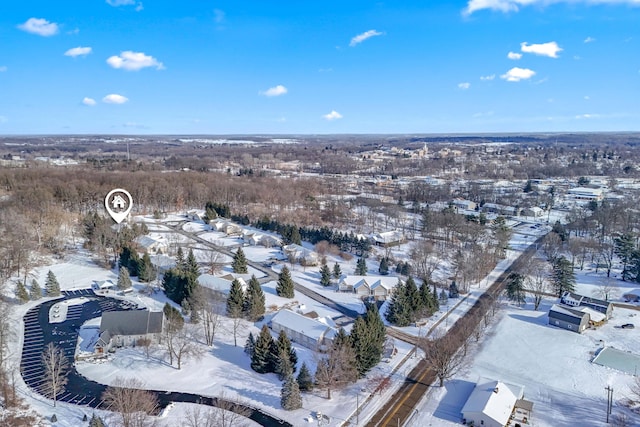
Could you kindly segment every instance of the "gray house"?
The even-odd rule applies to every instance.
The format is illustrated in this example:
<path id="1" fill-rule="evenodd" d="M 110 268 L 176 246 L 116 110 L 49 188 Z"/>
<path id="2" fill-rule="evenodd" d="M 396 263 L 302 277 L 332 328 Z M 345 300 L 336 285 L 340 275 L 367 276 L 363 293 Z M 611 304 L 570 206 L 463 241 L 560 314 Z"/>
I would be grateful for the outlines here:
<path id="1" fill-rule="evenodd" d="M 95 346 L 95 353 L 99 354 L 103 354 L 107 352 L 113 347 L 131 346 L 136 344 L 139 339 L 146 338 L 157 341 L 162 333 L 164 322 L 164 315 L 162 311 L 157 312 L 153 312 L 146 310 L 129 310 L 127 311 L 121 311 L 103 312 L 101 320 L 99 338 Z"/>
<path id="2" fill-rule="evenodd" d="M 609 301 L 602 300 L 565 291 L 560 299 L 560 303 L 574 307 L 588 307 L 605 315 L 607 319 L 611 318 L 613 310 L 613 304 Z"/>
<path id="3" fill-rule="evenodd" d="M 549 324 L 555 326 L 569 330 L 574 332 L 581 333 L 589 326 L 590 316 L 588 313 L 580 311 L 566 305 L 554 304 L 550 309 L 548 314 Z"/>

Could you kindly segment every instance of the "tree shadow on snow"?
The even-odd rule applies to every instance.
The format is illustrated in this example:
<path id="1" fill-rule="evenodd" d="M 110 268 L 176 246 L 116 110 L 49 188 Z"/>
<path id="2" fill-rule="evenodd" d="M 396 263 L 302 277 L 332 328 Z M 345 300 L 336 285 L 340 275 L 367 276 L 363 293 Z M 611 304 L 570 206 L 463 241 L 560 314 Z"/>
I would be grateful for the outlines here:
<path id="1" fill-rule="evenodd" d="M 526 316 L 518 314 L 509 313 L 509 316 L 512 318 L 540 326 L 546 327 L 548 323 L 548 316 L 546 315 L 542 315 L 535 317 L 530 316 Z M 542 312 L 537 312 L 540 313 Z"/>
<path id="2" fill-rule="evenodd" d="M 276 409 L 280 409 L 281 406 L 280 401 L 280 396 L 278 393 L 277 395 L 265 393 L 259 391 L 254 389 L 242 388 L 237 388 L 229 385 L 225 387 L 225 388 L 237 394 L 241 402 L 245 399 L 250 399 L 255 401 L 262 402 L 266 406 Z"/>
<path id="3" fill-rule="evenodd" d="M 463 380 L 453 380 L 445 383 L 446 392 L 434 412 L 434 416 L 441 419 L 457 423 L 462 419 L 461 411 L 466 401 L 475 387 L 475 383 Z"/>

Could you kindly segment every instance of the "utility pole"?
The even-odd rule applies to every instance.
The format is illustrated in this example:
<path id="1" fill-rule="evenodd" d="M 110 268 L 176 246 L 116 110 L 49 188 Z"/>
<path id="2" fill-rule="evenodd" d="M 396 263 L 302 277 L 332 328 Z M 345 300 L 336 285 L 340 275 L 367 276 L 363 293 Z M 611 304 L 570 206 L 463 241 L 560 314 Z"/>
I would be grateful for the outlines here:
<path id="1" fill-rule="evenodd" d="M 608 385 L 605 389 L 607 392 L 607 407 L 606 422 L 609 423 L 609 415 L 610 415 L 612 411 L 612 407 L 613 389 Z"/>

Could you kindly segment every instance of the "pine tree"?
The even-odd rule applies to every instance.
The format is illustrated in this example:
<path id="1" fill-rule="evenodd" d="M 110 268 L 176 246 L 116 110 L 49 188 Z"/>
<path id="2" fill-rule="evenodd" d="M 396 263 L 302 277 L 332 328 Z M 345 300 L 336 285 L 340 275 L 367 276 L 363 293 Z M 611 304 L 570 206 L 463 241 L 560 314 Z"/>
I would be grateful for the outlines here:
<path id="1" fill-rule="evenodd" d="M 234 273 L 239 274 L 246 274 L 248 271 L 247 264 L 247 260 L 243 251 L 241 247 L 239 247 L 236 252 L 233 258 L 232 267 Z"/>
<path id="2" fill-rule="evenodd" d="M 356 266 L 355 275 L 366 276 L 367 272 L 367 268 L 366 261 L 364 257 L 362 257 L 358 259 Z"/>
<path id="3" fill-rule="evenodd" d="M 278 357 L 282 353 L 286 354 L 290 362 L 293 371 L 295 371 L 297 362 L 298 361 L 297 354 L 284 330 L 281 330 L 278 337 L 276 343 L 278 350 Z"/>
<path id="4" fill-rule="evenodd" d="M 16 286 L 16 290 L 15 292 L 17 297 L 22 303 L 26 303 L 30 300 L 30 296 L 25 286 L 25 284 L 21 281 L 20 280 Z"/>
<path id="5" fill-rule="evenodd" d="M 54 273 L 49 269 L 47 276 L 45 284 L 45 288 L 48 296 L 60 296 L 60 286 Z"/>
<path id="6" fill-rule="evenodd" d="M 382 275 L 388 275 L 389 273 L 389 262 L 387 257 L 382 257 L 379 266 L 379 273 Z"/>
<path id="7" fill-rule="evenodd" d="M 313 378 L 305 362 L 303 362 L 298 375 L 297 380 L 299 387 L 300 391 L 311 391 L 313 388 Z"/>
<path id="8" fill-rule="evenodd" d="M 192 249 L 190 249 L 187 257 L 186 266 L 186 270 L 187 274 L 191 275 L 197 278 L 198 277 L 200 276 L 200 270 L 199 266 Z"/>
<path id="9" fill-rule="evenodd" d="M 570 261 L 563 256 L 561 256 L 553 262 L 552 273 L 552 285 L 555 292 L 560 298 L 565 291 L 574 292 L 576 281 L 574 272 Z"/>
<path id="10" fill-rule="evenodd" d="M 289 358 L 287 354 L 284 350 L 281 350 L 275 362 L 274 371 L 278 376 L 279 380 L 282 381 L 286 378 L 293 375 L 294 369 Z"/>
<path id="11" fill-rule="evenodd" d="M 439 309 L 438 304 L 437 298 L 435 298 L 429 286 L 428 282 L 424 281 L 423 282 L 418 291 L 421 304 L 423 308 L 420 314 L 428 317 L 432 315 Z"/>
<path id="12" fill-rule="evenodd" d="M 520 274 L 516 273 L 511 273 L 507 279 L 506 288 L 506 294 L 509 300 L 515 303 L 519 306 L 525 304 L 525 294 L 526 294 L 524 286 L 524 276 Z"/>
<path id="13" fill-rule="evenodd" d="M 140 260 L 138 270 L 138 276 L 139 280 L 146 283 L 150 283 L 155 277 L 155 270 L 150 258 L 149 254 L 145 252 L 142 259 Z"/>
<path id="14" fill-rule="evenodd" d="M 291 277 L 289 269 L 284 265 L 279 275 L 279 278 L 276 287 L 276 291 L 279 296 L 286 298 L 294 298 L 294 283 Z"/>
<path id="15" fill-rule="evenodd" d="M 128 269 L 126 267 L 122 266 L 121 265 L 119 272 L 117 283 L 117 287 L 121 290 L 128 289 L 132 287 L 132 283 L 130 278 Z"/>
<path id="16" fill-rule="evenodd" d="M 182 271 L 186 270 L 188 268 L 187 267 L 183 252 L 182 247 L 178 247 L 178 249 L 176 255 L 176 269 Z"/>
<path id="17" fill-rule="evenodd" d="M 341 268 L 339 264 L 337 262 L 334 264 L 333 271 L 333 276 L 336 280 L 339 279 L 342 274 Z"/>
<path id="18" fill-rule="evenodd" d="M 377 308 L 374 304 L 368 304 L 365 316 L 358 317 L 353 326 L 350 336 L 351 344 L 355 352 L 357 369 L 359 377 L 363 377 L 368 371 L 380 362 L 383 350 L 386 333 L 384 324 L 381 319 Z"/>
<path id="19" fill-rule="evenodd" d="M 415 313 L 421 309 L 421 303 L 416 283 L 412 277 L 408 277 L 404 284 L 404 291 L 406 300 L 410 303 L 412 313 L 412 317 L 411 321 L 415 320 Z"/>
<path id="20" fill-rule="evenodd" d="M 241 317 L 243 312 L 244 300 L 244 292 L 240 283 L 238 279 L 234 279 L 231 284 L 230 290 L 227 299 L 227 315 L 234 318 Z"/>
<path id="21" fill-rule="evenodd" d="M 138 276 L 139 261 L 139 257 L 136 251 L 132 249 L 129 245 L 125 245 L 122 249 L 120 253 L 119 262 L 119 267 L 126 267 L 130 275 L 134 276 Z"/>
<path id="22" fill-rule="evenodd" d="M 31 284 L 29 291 L 29 295 L 32 301 L 33 300 L 37 300 L 41 298 L 42 296 L 42 290 L 39 284 L 36 279 L 32 279 Z"/>
<path id="23" fill-rule="evenodd" d="M 399 280 L 388 306 L 385 316 L 388 321 L 393 324 L 401 327 L 408 326 L 412 321 L 414 315 L 413 312 L 413 302 L 408 299 L 406 286 Z"/>
<path id="24" fill-rule="evenodd" d="M 634 252 L 635 252 L 635 237 L 630 233 L 626 233 L 614 238 L 615 254 L 619 257 L 622 262 L 623 267 L 622 274 L 622 280 L 624 281 L 633 279 L 632 278 L 631 266 Z"/>
<path id="25" fill-rule="evenodd" d="M 89 427 L 105 427 L 104 421 L 99 417 L 96 416 L 94 412 L 91 419 L 89 422 Z"/>
<path id="26" fill-rule="evenodd" d="M 253 358 L 253 355 L 255 347 L 255 339 L 252 332 L 250 332 L 250 333 L 245 344 L 244 351 L 251 358 Z"/>
<path id="27" fill-rule="evenodd" d="M 290 373 L 286 378 L 281 391 L 281 405 L 283 409 L 288 410 L 294 410 L 302 408 L 302 399 L 298 383 Z"/>
<path id="28" fill-rule="evenodd" d="M 253 274 L 248 285 L 248 289 L 245 296 L 244 308 L 244 316 L 250 320 L 255 321 L 265 314 L 265 298 L 264 293 L 257 278 Z"/>
<path id="29" fill-rule="evenodd" d="M 271 364 L 270 352 L 273 345 L 273 340 L 266 324 L 264 324 L 255 342 L 253 354 L 251 358 L 251 368 L 258 373 L 264 373 L 273 372 L 273 367 Z"/>
<path id="30" fill-rule="evenodd" d="M 320 279 L 320 283 L 323 287 L 327 287 L 331 285 L 331 272 L 329 268 L 325 263 L 320 269 L 321 278 Z"/>

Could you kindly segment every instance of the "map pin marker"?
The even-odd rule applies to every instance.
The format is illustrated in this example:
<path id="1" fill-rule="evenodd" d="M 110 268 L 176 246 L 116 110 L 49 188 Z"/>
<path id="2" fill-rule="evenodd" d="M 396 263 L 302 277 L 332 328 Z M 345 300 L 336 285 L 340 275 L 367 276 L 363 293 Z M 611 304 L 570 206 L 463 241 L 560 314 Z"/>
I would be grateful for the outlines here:
<path id="1" fill-rule="evenodd" d="M 114 189 L 108 193 L 105 199 L 105 208 L 114 221 L 119 224 L 125 219 L 132 209 L 133 201 L 129 192 L 123 189 Z"/>

